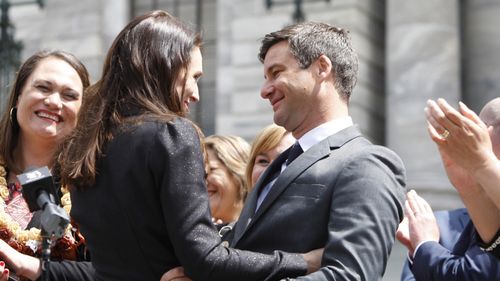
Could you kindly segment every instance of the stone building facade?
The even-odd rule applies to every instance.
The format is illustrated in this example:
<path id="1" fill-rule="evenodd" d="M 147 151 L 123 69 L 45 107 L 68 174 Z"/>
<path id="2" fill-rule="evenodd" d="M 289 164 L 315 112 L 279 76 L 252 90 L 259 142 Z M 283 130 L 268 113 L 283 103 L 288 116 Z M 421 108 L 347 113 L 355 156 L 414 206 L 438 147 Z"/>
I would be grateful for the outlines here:
<path id="1" fill-rule="evenodd" d="M 408 186 L 423 194 L 435 209 L 447 209 L 461 206 L 460 200 L 448 182 L 438 156 L 437 150 L 428 137 L 423 109 L 427 99 L 445 98 L 455 105 L 461 99 L 478 112 L 485 103 L 500 94 L 500 32 L 499 25 L 500 0 L 421 0 L 417 1 L 385 0 L 303 0 L 303 10 L 307 19 L 326 22 L 349 30 L 360 59 L 359 79 L 351 100 L 350 113 L 363 132 L 374 142 L 388 146 L 401 156 L 407 168 Z M 272 110 L 268 103 L 260 98 L 260 87 L 263 82 L 262 66 L 257 58 L 259 40 L 264 34 L 278 29 L 292 22 L 293 4 L 277 5 L 267 10 L 264 0 L 88 0 L 84 1 L 46 0 L 45 9 L 39 9 L 36 5 L 11 8 L 10 16 L 17 29 L 17 39 L 24 41 L 24 58 L 40 48 L 60 48 L 73 53 L 83 60 L 90 70 L 93 81 L 97 80 L 105 53 L 119 30 L 134 16 L 153 9 L 164 9 L 201 29 L 204 39 L 204 78 L 200 81 L 201 101 L 192 112 L 192 118 L 200 124 L 206 134 L 232 134 L 241 136 L 250 141 L 261 128 L 272 122 Z M 397 280 L 397 269 L 388 269 L 386 280 Z M 400 250 L 393 259 L 403 258 Z"/>

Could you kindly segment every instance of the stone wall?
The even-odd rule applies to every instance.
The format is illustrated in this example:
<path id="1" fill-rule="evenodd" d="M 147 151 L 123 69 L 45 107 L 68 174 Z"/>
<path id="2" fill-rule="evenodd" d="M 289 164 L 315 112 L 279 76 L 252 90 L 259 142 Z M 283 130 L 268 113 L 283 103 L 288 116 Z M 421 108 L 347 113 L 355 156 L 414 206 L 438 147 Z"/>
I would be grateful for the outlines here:
<path id="1" fill-rule="evenodd" d="M 477 112 L 490 100 L 500 96 L 500 57 L 499 53 L 500 47 L 500 19 L 498 15 L 500 12 L 500 2 L 496 0 L 464 0 L 462 2 L 461 13 L 462 19 L 461 26 L 462 32 L 463 92 L 463 100 L 474 110 Z"/>
<path id="2" fill-rule="evenodd" d="M 387 96 L 387 145 L 400 155 L 407 167 L 408 187 L 418 191 L 436 208 L 454 208 L 460 206 L 460 202 L 446 176 L 435 144 L 431 141 L 427 131 L 424 110 L 427 99 L 443 98 L 456 105 L 461 96 L 460 34 L 459 23 L 459 2 L 454 0 L 432 1 L 407 1 L 389 0 L 387 11 L 387 75 L 386 79 L 388 87 Z"/>
<path id="3" fill-rule="evenodd" d="M 128 21 L 128 0 L 111 0 L 107 1 L 91 0 L 83 1 L 47 0 L 44 8 L 40 10 L 36 4 L 27 6 L 11 7 L 11 19 L 16 27 L 16 39 L 23 41 L 24 47 L 22 54 L 23 60 L 40 49 L 61 49 L 74 54 L 86 65 L 91 75 L 92 81 L 98 80 L 105 54 L 110 45 L 112 40 Z"/>

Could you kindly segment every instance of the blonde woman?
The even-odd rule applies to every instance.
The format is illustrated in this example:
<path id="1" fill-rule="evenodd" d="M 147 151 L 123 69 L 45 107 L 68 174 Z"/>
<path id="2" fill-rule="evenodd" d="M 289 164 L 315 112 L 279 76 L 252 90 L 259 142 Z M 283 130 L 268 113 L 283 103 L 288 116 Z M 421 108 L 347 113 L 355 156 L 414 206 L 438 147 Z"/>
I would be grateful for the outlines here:
<path id="1" fill-rule="evenodd" d="M 255 138 L 252 144 L 249 161 L 246 170 L 246 180 L 250 189 L 255 185 L 260 176 L 274 159 L 278 156 L 285 150 L 291 146 L 295 141 L 291 133 L 286 131 L 283 127 L 273 124 L 271 124 L 264 128 Z"/>
<path id="2" fill-rule="evenodd" d="M 213 135 L 205 138 L 204 142 L 208 157 L 207 191 L 209 195 L 210 207 L 211 213 L 214 219 L 222 221 L 223 225 L 237 220 L 243 207 L 244 201 L 248 192 L 248 185 L 245 179 L 245 169 L 249 158 L 250 146 L 245 140 L 240 137 L 234 136 L 227 136 Z"/>

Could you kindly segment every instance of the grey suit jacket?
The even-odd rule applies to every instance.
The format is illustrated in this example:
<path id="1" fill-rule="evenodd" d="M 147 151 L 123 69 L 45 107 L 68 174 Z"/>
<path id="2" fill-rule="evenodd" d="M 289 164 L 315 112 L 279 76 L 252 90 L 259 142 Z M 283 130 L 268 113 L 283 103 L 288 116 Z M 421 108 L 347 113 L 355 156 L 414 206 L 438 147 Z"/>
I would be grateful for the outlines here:
<path id="1" fill-rule="evenodd" d="M 381 280 L 394 241 L 396 229 L 403 216 L 403 205 L 405 198 L 405 173 L 402 161 L 395 153 L 384 147 L 374 145 L 362 136 L 357 127 L 352 126 L 333 135 L 312 147 L 301 155 L 283 171 L 258 210 L 255 211 L 258 194 L 267 178 L 280 168 L 288 152 L 287 150 L 275 160 L 263 174 L 246 201 L 242 214 L 228 238 L 232 247 L 267 253 L 277 249 L 290 252 L 305 252 L 319 248 L 325 247 L 321 270 L 299 279 L 304 280 Z"/>

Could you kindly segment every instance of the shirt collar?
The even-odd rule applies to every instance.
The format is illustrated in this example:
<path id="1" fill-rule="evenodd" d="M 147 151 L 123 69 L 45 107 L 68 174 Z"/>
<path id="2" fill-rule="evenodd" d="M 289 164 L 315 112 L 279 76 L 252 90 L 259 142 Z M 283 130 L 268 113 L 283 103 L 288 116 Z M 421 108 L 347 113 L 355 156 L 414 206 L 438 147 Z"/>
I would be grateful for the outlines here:
<path id="1" fill-rule="evenodd" d="M 306 151 L 314 145 L 322 141 L 328 137 L 344 129 L 353 125 L 352 117 L 348 116 L 344 116 L 346 117 L 337 118 L 322 124 L 309 131 L 301 137 L 298 141 L 303 151 Z"/>

